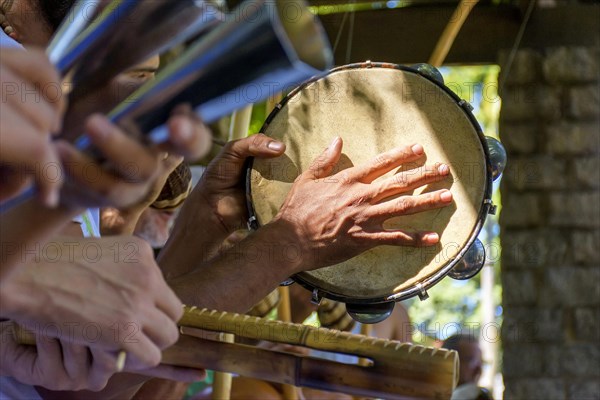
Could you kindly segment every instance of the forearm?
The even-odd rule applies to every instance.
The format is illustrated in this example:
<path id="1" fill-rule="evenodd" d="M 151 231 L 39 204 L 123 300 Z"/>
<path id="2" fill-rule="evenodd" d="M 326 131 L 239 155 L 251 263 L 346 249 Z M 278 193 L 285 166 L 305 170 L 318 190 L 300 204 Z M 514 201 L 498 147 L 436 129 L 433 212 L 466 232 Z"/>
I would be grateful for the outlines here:
<path id="1" fill-rule="evenodd" d="M 62 229 L 70 221 L 83 210 L 60 207 L 53 209 L 43 207 L 37 200 L 30 200 L 2 214 L 2 222 L 0 226 L 0 282 L 4 281 L 18 266 L 24 263 L 32 256 L 38 253 L 42 245 L 50 238 Z"/>
<path id="2" fill-rule="evenodd" d="M 204 204 L 199 205 L 192 196 L 186 202 L 178 217 L 167 242 L 159 254 L 158 263 L 168 281 L 190 273 L 216 256 L 225 239 L 229 236 L 229 232 L 217 221 L 215 215 Z"/>
<path id="3" fill-rule="evenodd" d="M 184 304 L 232 312 L 245 312 L 257 302 L 263 298 L 281 282 L 301 269 L 301 258 L 292 234 L 281 227 L 279 223 L 273 223 L 264 227 L 211 261 L 202 264 L 193 262 L 195 246 L 192 242 L 183 242 L 180 251 L 167 254 L 158 261 L 166 269 L 179 263 L 190 263 L 195 266 L 192 273 L 166 280 Z"/>

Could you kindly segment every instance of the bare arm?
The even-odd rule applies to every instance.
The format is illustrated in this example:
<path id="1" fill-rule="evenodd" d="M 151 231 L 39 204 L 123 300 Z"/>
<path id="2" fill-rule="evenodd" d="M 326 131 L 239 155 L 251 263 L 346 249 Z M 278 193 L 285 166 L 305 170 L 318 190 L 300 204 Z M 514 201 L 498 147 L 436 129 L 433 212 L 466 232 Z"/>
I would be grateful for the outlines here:
<path id="1" fill-rule="evenodd" d="M 297 179 L 279 213 L 272 222 L 211 260 L 205 262 L 206 250 L 201 245 L 208 232 L 202 220 L 188 220 L 177 228 L 160 257 L 159 264 L 167 276 L 167 280 L 184 303 L 227 311 L 245 311 L 263 297 L 280 282 L 297 273 L 339 263 L 378 245 L 427 246 L 436 244 L 439 240 L 438 234 L 433 232 L 413 232 L 402 230 L 387 230 L 383 228 L 384 221 L 394 216 L 406 215 L 449 205 L 453 201 L 450 192 L 445 190 L 414 196 L 408 195 L 393 199 L 397 195 L 429 183 L 445 179 L 448 175 L 448 167 L 432 166 L 402 174 L 377 182 L 373 182 L 379 177 L 405 163 L 414 161 L 424 156 L 423 148 L 417 145 L 394 149 L 377 157 L 369 164 L 348 169 L 330 176 L 341 155 L 342 141 L 338 138 L 314 163 L 312 167 Z M 194 268 L 193 272 L 183 275 L 169 275 L 169 270 L 183 267 Z"/>
<path id="2" fill-rule="evenodd" d="M 191 272 L 197 267 L 212 259 L 222 250 L 223 242 L 235 231 L 246 228 L 247 217 L 245 191 L 242 181 L 246 159 L 251 156 L 268 158 L 282 155 L 285 148 L 283 144 L 260 134 L 249 138 L 228 143 L 207 168 L 199 183 L 184 203 L 169 240 L 161 254 L 160 259 L 164 259 L 165 263 L 159 263 L 168 280 Z M 170 262 L 170 255 L 180 242 L 187 243 L 195 248 L 190 254 L 182 254 L 178 249 L 174 258 L 182 257 L 182 262 Z"/>
<path id="3" fill-rule="evenodd" d="M 298 271 L 301 260 L 296 257 L 287 255 L 286 250 L 295 248 L 293 236 L 287 236 L 282 222 L 270 224 L 223 253 L 215 259 L 201 266 L 191 273 L 167 281 L 184 304 L 226 311 L 243 312 L 263 298 L 277 285 Z M 162 252 L 159 262 L 163 271 L 179 264 L 198 265 L 194 251 L 182 252 L 172 246 Z M 194 248 L 194 233 L 189 231 L 170 243 L 189 243 L 188 248 Z"/>

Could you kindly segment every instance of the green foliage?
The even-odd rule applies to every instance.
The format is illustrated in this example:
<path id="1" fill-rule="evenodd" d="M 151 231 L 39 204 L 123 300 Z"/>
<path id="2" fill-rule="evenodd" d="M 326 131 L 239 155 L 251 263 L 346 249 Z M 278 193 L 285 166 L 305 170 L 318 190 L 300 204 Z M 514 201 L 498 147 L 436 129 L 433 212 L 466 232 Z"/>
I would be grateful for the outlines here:
<path id="1" fill-rule="evenodd" d="M 414 300 L 409 309 L 411 320 L 418 330 L 413 335 L 413 341 L 420 343 L 427 343 L 429 339 L 442 340 L 456 333 L 475 321 L 479 310 L 478 293 L 479 283 L 477 278 L 467 281 L 457 281 L 446 278 L 428 291 L 430 298 L 425 301 Z"/>
<path id="2" fill-rule="evenodd" d="M 501 103 L 498 93 L 498 77 L 500 70 L 499 66 L 493 65 L 481 66 L 445 67 L 440 69 L 444 77 L 446 85 L 460 97 L 468 101 L 474 108 L 474 113 L 485 134 L 489 136 L 498 137 L 498 119 Z"/>
<path id="3" fill-rule="evenodd" d="M 266 107 L 266 103 L 261 103 L 259 104 L 255 104 L 253 108 L 251 120 L 249 128 L 249 135 L 256 134 L 254 133 L 259 133 L 264 123 L 269 111 L 267 113 Z"/>

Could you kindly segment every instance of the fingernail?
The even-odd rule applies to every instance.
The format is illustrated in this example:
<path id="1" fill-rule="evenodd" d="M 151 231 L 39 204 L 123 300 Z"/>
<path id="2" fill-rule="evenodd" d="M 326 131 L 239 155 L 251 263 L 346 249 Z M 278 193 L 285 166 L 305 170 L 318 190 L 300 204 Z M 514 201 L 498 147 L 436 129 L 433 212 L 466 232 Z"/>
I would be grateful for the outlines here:
<path id="1" fill-rule="evenodd" d="M 449 191 L 445 191 L 440 194 L 441 201 L 448 202 L 452 201 L 452 197 L 453 197 L 451 192 Z"/>
<path id="2" fill-rule="evenodd" d="M 326 150 L 328 152 L 326 153 L 328 157 L 333 157 L 335 154 L 336 150 L 335 150 L 340 140 L 341 140 L 340 137 L 336 137 L 332 142 Z"/>
<path id="3" fill-rule="evenodd" d="M 434 243 L 439 241 L 439 235 L 436 233 L 429 233 L 424 236 L 424 241 L 431 243 L 433 242 Z"/>
<path id="4" fill-rule="evenodd" d="M 283 151 L 285 147 L 283 143 L 276 141 L 270 141 L 267 146 L 270 150 L 278 152 Z"/>
<path id="5" fill-rule="evenodd" d="M 185 118 L 183 118 L 180 122 L 179 128 L 177 133 L 178 139 L 181 142 L 187 142 L 191 140 L 193 136 L 194 132 L 194 127 L 189 119 Z"/>
<path id="6" fill-rule="evenodd" d="M 438 170 L 440 174 L 445 175 L 449 173 L 450 171 L 449 167 L 447 165 L 443 164 L 441 164 L 440 166 L 439 164 Z"/>
<path id="7" fill-rule="evenodd" d="M 327 150 L 328 150 L 328 154 L 333 155 L 334 151 L 341 139 L 340 137 L 336 137 L 330 145 Z"/>
<path id="8" fill-rule="evenodd" d="M 412 150 L 415 155 L 420 155 L 424 154 L 424 150 L 423 146 L 419 144 L 416 144 L 412 146 Z"/>

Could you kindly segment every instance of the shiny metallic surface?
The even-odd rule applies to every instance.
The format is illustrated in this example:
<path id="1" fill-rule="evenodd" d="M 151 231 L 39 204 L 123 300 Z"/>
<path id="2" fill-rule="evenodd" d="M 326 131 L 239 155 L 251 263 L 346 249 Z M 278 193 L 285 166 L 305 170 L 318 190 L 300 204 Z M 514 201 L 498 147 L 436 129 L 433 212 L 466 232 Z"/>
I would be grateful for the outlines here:
<path id="1" fill-rule="evenodd" d="M 395 306 L 395 302 L 386 302 L 388 303 L 366 304 L 346 304 L 346 311 L 354 320 L 363 324 L 374 324 L 386 320 L 391 314 Z"/>
<path id="2" fill-rule="evenodd" d="M 483 243 L 478 238 L 469 248 L 464 256 L 448 274 L 450 277 L 456 280 L 467 280 L 477 275 L 485 264 L 486 254 Z"/>
<path id="3" fill-rule="evenodd" d="M 165 124 L 176 106 L 184 103 L 191 105 L 207 124 L 247 105 L 262 101 L 276 93 L 287 90 L 305 80 L 332 68 L 333 54 L 324 30 L 317 18 L 309 11 L 306 3 L 302 0 L 254 1 L 249 0 L 240 6 L 237 13 L 194 42 L 187 51 L 164 70 L 122 102 L 108 115 L 111 120 L 126 130 L 131 136 L 157 143 L 165 141 L 169 136 Z M 118 8 L 127 15 L 138 2 L 131 0 L 115 0 L 111 4 L 115 9 L 106 11 L 80 35 L 77 39 L 102 42 L 112 30 L 114 20 L 122 17 L 121 13 L 110 19 L 110 14 Z M 94 153 L 88 136 L 83 134 L 73 141 L 78 150 Z M 77 42 L 67 58 L 81 59 L 93 46 L 85 46 Z M 22 195 L 15 197 L 7 207 L 2 206 L 5 211 L 32 197 L 35 191 L 31 190 Z M 149 4 L 179 3 L 169 0 L 142 2 Z M 296 17 L 290 19 L 285 13 L 291 9 L 296 9 Z M 197 0 L 191 2 L 196 5 L 205 3 Z"/>
<path id="4" fill-rule="evenodd" d="M 488 146 L 490 157 L 490 163 L 492 167 L 492 171 L 493 179 L 496 180 L 503 172 L 507 164 L 507 154 L 505 149 L 501 142 L 494 138 L 486 135 L 486 141 Z"/>
<path id="5" fill-rule="evenodd" d="M 89 24 L 91 15 L 93 15 L 100 4 L 100 0 L 78 0 L 73 6 L 66 18 L 54 35 L 46 51 L 49 59 L 54 65 L 59 65 L 71 44 L 75 39 Z"/>
<path id="6" fill-rule="evenodd" d="M 186 52 L 166 68 L 153 80 L 148 82 L 126 99 L 108 115 L 111 121 L 125 128 L 130 135 L 141 140 L 145 137 L 157 144 L 169 138 L 165 124 L 175 106 L 185 103 L 191 105 L 207 124 L 249 104 L 259 102 L 278 92 L 286 90 L 311 77 L 332 68 L 333 54 L 323 27 L 302 0 L 274 1 L 248 1 L 241 5 L 237 13 L 228 17 L 227 21 L 194 42 Z M 98 22 L 94 22 L 82 35 L 94 42 L 110 32 L 110 18 L 106 15 Z M 84 134 L 72 141 L 79 150 L 90 152 L 94 156 L 89 138 Z M 5 212 L 33 196 L 36 190 L 30 190 L 22 195 L 15 197 L 8 207 L 2 204 Z M 115 7 L 123 7 L 123 13 L 139 2 L 131 0 L 114 0 Z M 139 3 L 156 4 L 178 3 L 170 0 L 141 2 Z M 285 12 L 293 8 L 297 11 L 294 18 L 286 17 Z M 69 55 L 78 59 L 83 53 L 77 51 Z M 90 47 L 82 46 L 80 51 L 88 51 Z M 205 4 L 199 0 L 194 0 L 194 4 Z M 96 33 L 90 35 L 89 29 Z"/>
<path id="7" fill-rule="evenodd" d="M 416 70 L 423 75 L 431 79 L 436 81 L 444 86 L 444 79 L 442 75 L 439 70 L 435 67 L 429 64 L 425 63 L 418 63 L 410 67 Z"/>
<path id="8" fill-rule="evenodd" d="M 139 1 L 134 6 L 122 11 L 126 19 L 112 30 L 108 36 L 90 46 L 93 56 L 83 58 L 76 67 L 71 83 L 74 89 L 70 97 L 70 101 L 76 101 L 78 97 L 88 94 L 103 85 L 116 75 L 201 33 L 211 30 L 224 20 L 224 16 L 210 1 L 186 0 L 155 0 L 151 1 Z M 122 20 L 123 15 L 110 15 L 103 17 L 109 21 Z M 104 32 L 99 30 L 96 34 L 100 36 Z"/>
<path id="9" fill-rule="evenodd" d="M 194 43 L 186 52 L 158 75 L 154 81 L 149 82 L 127 99 L 110 114 L 112 120 L 131 130 L 137 130 L 139 135 L 146 135 L 153 142 L 163 142 L 168 135 L 164 125 L 174 107 L 183 103 L 190 104 L 206 123 L 211 123 L 228 114 L 251 103 L 257 103 L 278 92 L 284 91 L 305 80 L 330 68 L 333 61 L 332 52 L 321 25 L 306 7 L 305 2 L 294 0 L 273 2 L 264 0 L 243 3 L 231 18 Z M 280 14 L 293 3 L 299 11 L 296 18 L 288 18 Z"/>
<path id="10" fill-rule="evenodd" d="M 126 26 L 125 21 L 138 4 L 144 2 L 141 0 L 114 0 L 103 9 L 98 17 L 93 20 L 75 39 L 73 43 L 64 51 L 62 56 L 55 66 L 62 75 L 64 75 L 79 62 L 94 53 L 100 48 L 102 48 L 111 36 L 117 31 L 119 26 Z"/>

